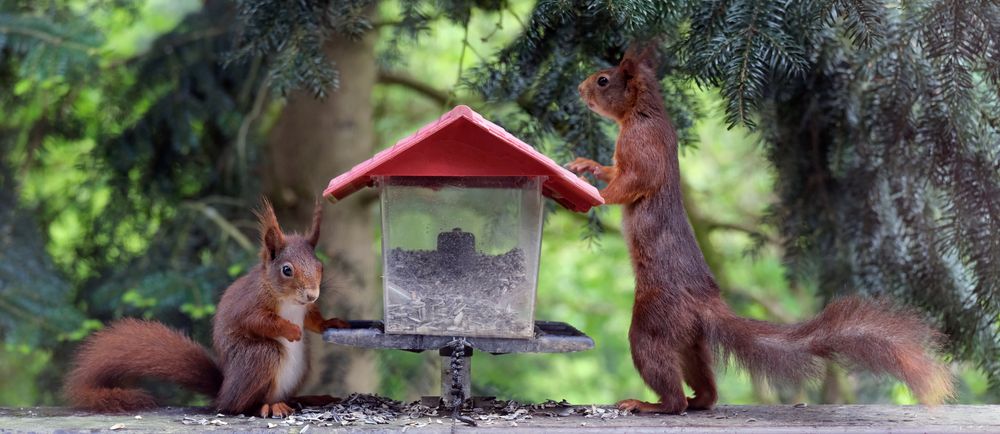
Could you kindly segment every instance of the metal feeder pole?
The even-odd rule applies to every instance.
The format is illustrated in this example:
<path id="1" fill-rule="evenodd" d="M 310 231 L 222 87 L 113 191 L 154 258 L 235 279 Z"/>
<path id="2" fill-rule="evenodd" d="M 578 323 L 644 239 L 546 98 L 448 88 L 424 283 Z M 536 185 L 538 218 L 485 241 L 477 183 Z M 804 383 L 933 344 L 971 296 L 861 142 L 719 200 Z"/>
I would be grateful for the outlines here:
<path id="1" fill-rule="evenodd" d="M 442 402 L 445 408 L 452 408 L 456 398 L 454 386 L 456 382 L 461 385 L 462 398 L 465 400 L 471 399 L 471 363 L 473 352 L 473 347 L 465 345 L 461 361 L 457 369 L 453 368 L 453 347 L 450 346 L 439 349 L 439 354 L 441 358 L 441 392 Z"/>

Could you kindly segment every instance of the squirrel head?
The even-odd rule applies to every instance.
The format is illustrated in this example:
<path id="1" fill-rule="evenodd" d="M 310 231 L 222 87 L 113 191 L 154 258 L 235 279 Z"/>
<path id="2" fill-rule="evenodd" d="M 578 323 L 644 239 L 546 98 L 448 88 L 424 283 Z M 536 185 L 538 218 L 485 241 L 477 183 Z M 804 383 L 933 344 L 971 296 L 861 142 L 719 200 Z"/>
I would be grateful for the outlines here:
<path id="1" fill-rule="evenodd" d="M 315 248 L 319 239 L 322 210 L 322 202 L 317 201 L 314 210 L 311 230 L 307 235 L 290 234 L 286 235 L 282 232 L 271 204 L 266 198 L 262 198 L 260 209 L 256 214 L 259 220 L 261 239 L 260 259 L 264 278 L 270 288 L 280 300 L 291 300 L 303 304 L 315 302 L 319 296 L 323 270 L 323 266 L 315 254 Z"/>
<path id="2" fill-rule="evenodd" d="M 634 45 L 627 50 L 618 66 L 601 70 L 591 75 L 580 84 L 578 88 L 581 98 L 591 110 L 605 117 L 621 122 L 628 113 L 638 105 L 638 98 L 647 91 L 649 86 L 656 84 L 655 72 L 657 60 L 655 45 L 648 44 L 642 46 Z"/>

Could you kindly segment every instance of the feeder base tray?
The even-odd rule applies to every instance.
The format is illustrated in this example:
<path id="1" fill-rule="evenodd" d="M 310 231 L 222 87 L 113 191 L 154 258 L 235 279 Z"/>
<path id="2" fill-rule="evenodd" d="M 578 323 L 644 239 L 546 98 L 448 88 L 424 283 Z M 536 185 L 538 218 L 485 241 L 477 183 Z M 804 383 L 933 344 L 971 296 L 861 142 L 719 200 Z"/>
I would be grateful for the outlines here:
<path id="1" fill-rule="evenodd" d="M 421 352 L 427 350 L 437 350 L 441 358 L 442 375 L 441 396 L 449 399 L 442 400 L 447 407 L 452 401 L 456 387 L 461 389 L 462 397 L 471 397 L 471 356 L 475 350 L 494 354 L 521 353 L 554 353 L 584 351 L 593 348 L 594 342 L 591 338 L 570 325 L 560 322 L 536 321 L 534 337 L 526 339 L 467 337 L 459 337 L 419 335 L 385 334 L 382 321 L 350 321 L 351 328 L 343 329 L 328 329 L 323 332 L 325 342 L 362 348 L 383 349 L 396 349 L 415 352 Z M 450 364 L 456 342 L 465 345 L 459 369 L 451 369 Z"/>
<path id="2" fill-rule="evenodd" d="M 381 321 L 350 321 L 351 329 L 326 329 L 322 335 L 326 342 L 362 348 L 385 349 L 397 349 L 416 352 L 428 350 L 439 350 L 448 346 L 457 339 L 463 339 L 467 345 L 477 350 L 493 354 L 522 353 L 555 353 L 585 351 L 593 348 L 594 342 L 591 338 L 570 325 L 560 322 L 536 321 L 534 337 L 525 339 L 503 338 L 459 337 L 424 335 L 385 334 Z"/>

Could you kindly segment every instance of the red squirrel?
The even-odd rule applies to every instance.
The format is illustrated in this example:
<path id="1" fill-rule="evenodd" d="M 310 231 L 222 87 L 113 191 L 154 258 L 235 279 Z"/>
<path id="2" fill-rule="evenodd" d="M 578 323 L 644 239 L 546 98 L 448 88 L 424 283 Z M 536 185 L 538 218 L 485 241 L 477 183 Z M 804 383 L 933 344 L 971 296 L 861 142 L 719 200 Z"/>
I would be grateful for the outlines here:
<path id="1" fill-rule="evenodd" d="M 326 396 L 291 398 L 307 373 L 307 346 L 303 343 L 302 328 L 318 333 L 327 328 L 345 328 L 350 326 L 341 319 L 324 319 L 315 303 L 319 296 L 323 267 L 314 252 L 319 239 L 322 205 L 317 202 L 308 236 L 282 233 L 271 204 L 264 198 L 258 215 L 261 237 L 260 263 L 226 289 L 219 303 L 213 321 L 213 337 L 216 360 L 203 347 L 184 335 L 160 323 L 133 319 L 123 319 L 94 334 L 81 345 L 65 384 L 65 396 L 74 407 L 101 412 L 125 412 L 156 407 L 153 397 L 145 391 L 129 387 L 136 379 L 147 378 L 165 380 L 212 397 L 219 411 L 230 414 L 255 413 L 263 417 L 284 417 L 295 412 L 286 401 L 314 405 L 332 402 L 334 398 Z"/>
<path id="2" fill-rule="evenodd" d="M 713 370 L 713 348 L 724 358 L 731 355 L 752 374 L 780 382 L 795 383 L 820 376 L 823 358 L 881 374 L 889 374 L 905 382 L 922 403 L 934 405 L 952 396 L 951 373 L 937 360 L 936 353 L 940 335 L 913 314 L 880 301 L 851 297 L 834 300 L 812 320 L 790 326 L 737 317 L 720 297 L 720 290 L 695 239 L 682 202 L 676 133 L 666 113 L 655 74 L 655 49 L 640 50 L 630 49 L 617 67 L 597 71 L 578 86 L 580 96 L 591 110 L 616 122 L 620 129 L 611 166 L 604 166 L 590 159 L 578 158 L 566 166 L 576 174 L 589 173 L 608 184 L 601 192 L 606 203 L 623 205 L 623 228 L 635 274 L 635 298 L 629 337 L 633 364 L 647 385 L 661 398 L 658 404 L 629 399 L 617 403 L 621 410 L 678 414 L 688 409 L 711 409 L 718 399 Z M 693 389 L 693 397 L 687 398 L 682 387 L 685 382 Z"/>

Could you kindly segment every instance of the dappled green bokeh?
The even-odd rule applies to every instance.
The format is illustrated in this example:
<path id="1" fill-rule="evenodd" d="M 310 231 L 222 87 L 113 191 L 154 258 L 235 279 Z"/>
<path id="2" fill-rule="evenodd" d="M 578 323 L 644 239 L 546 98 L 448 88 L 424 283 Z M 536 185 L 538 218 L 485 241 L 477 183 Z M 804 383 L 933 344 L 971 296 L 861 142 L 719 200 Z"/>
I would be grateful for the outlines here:
<path id="1" fill-rule="evenodd" d="M 164 226 L 179 231 L 170 235 L 184 238 L 182 229 L 211 218 L 209 210 L 194 203 L 176 207 L 159 204 L 153 219 L 124 219 L 108 239 L 94 239 L 89 226 L 120 203 L 109 184 L 109 170 L 94 153 L 97 136 L 123 131 L 153 102 L 148 94 L 130 107 L 111 107 L 115 92 L 143 79 L 137 72 L 109 67 L 149 48 L 154 38 L 172 29 L 200 1 L 148 1 L 135 11 L 104 7 L 87 13 L 105 35 L 95 58 L 107 72 L 98 82 L 78 83 L 57 79 L 23 79 L 10 85 L 12 93 L 40 96 L 19 106 L 0 107 L 0 114 L 14 124 L 50 107 L 44 95 L 80 92 L 72 106 L 63 108 L 82 120 L 76 140 L 53 135 L 38 145 L 27 168 L 28 150 L 19 148 L 2 158 L 15 170 L 20 206 L 41 216 L 40 238 L 55 270 L 75 286 L 96 278 L 93 263 L 123 263 L 149 255 L 150 241 Z M 472 362 L 475 393 L 522 400 L 566 399 L 576 403 L 608 403 L 625 398 L 655 399 L 632 368 L 627 339 L 632 303 L 632 276 L 627 251 L 619 233 L 620 213 L 614 206 L 600 211 L 607 229 L 597 237 L 587 229 L 587 217 L 554 208 L 545 222 L 535 319 L 567 322 L 596 339 L 594 350 L 573 354 L 476 356 Z M 727 129 L 716 88 L 695 89 L 704 118 L 690 133 L 698 142 L 682 144 L 681 166 L 692 222 L 727 299 L 739 314 L 785 323 L 809 318 L 823 303 L 811 282 L 789 281 L 773 228 L 759 223 L 767 207 L 774 202 L 773 175 L 755 138 L 741 128 Z M 460 83 L 459 76 L 515 37 L 533 2 L 517 1 L 501 15 L 473 14 L 467 49 L 462 49 L 465 30 L 444 20 L 436 22 L 427 37 L 403 42 L 393 66 L 450 95 L 446 106 L 399 87 L 377 86 L 373 94 L 377 143 L 384 148 L 438 117 L 453 104 L 466 103 L 493 120 L 512 109 L 501 103 L 485 104 Z M 235 234 L 215 228 L 230 243 L 216 255 L 167 260 L 167 269 L 133 279 L 110 282 L 93 290 L 91 310 L 111 318 L 127 316 L 155 318 L 192 330 L 197 340 L 208 344 L 207 326 L 222 288 L 253 265 L 254 251 L 238 233 L 253 234 L 253 222 L 249 209 L 240 209 Z M 66 315 L 64 321 L 33 328 L 56 336 L 58 344 L 42 345 L 38 336 L 6 340 L 0 352 L 0 406 L 58 403 L 58 379 L 70 351 L 85 335 L 103 326 L 99 320 Z M 437 354 L 379 351 L 380 393 L 405 401 L 438 392 Z M 822 385 L 816 384 L 802 390 L 773 390 L 753 382 L 738 368 L 719 366 L 722 403 L 820 402 Z M 902 384 L 834 371 L 828 384 L 841 384 L 840 401 L 913 403 Z M 967 365 L 956 363 L 960 402 L 993 402 L 982 372 Z M 181 192 L 197 190 L 198 176 L 191 174 L 174 187 Z M 390 29 L 384 28 L 377 48 L 382 54 L 390 50 Z M 280 104 L 265 110 L 262 129 L 271 125 Z M 236 208 L 246 205 L 216 198 L 212 206 Z M 387 2 L 380 13 L 391 18 L 399 5 Z M 531 143 L 548 152 L 556 148 L 553 143 Z M 80 249 L 94 244 L 108 247 L 97 252 Z M 371 255 L 381 254 L 377 237 L 371 246 Z M 381 306 L 381 294 L 371 294 L 371 303 Z M 194 124 L 192 134 L 204 133 L 204 125 Z"/>

